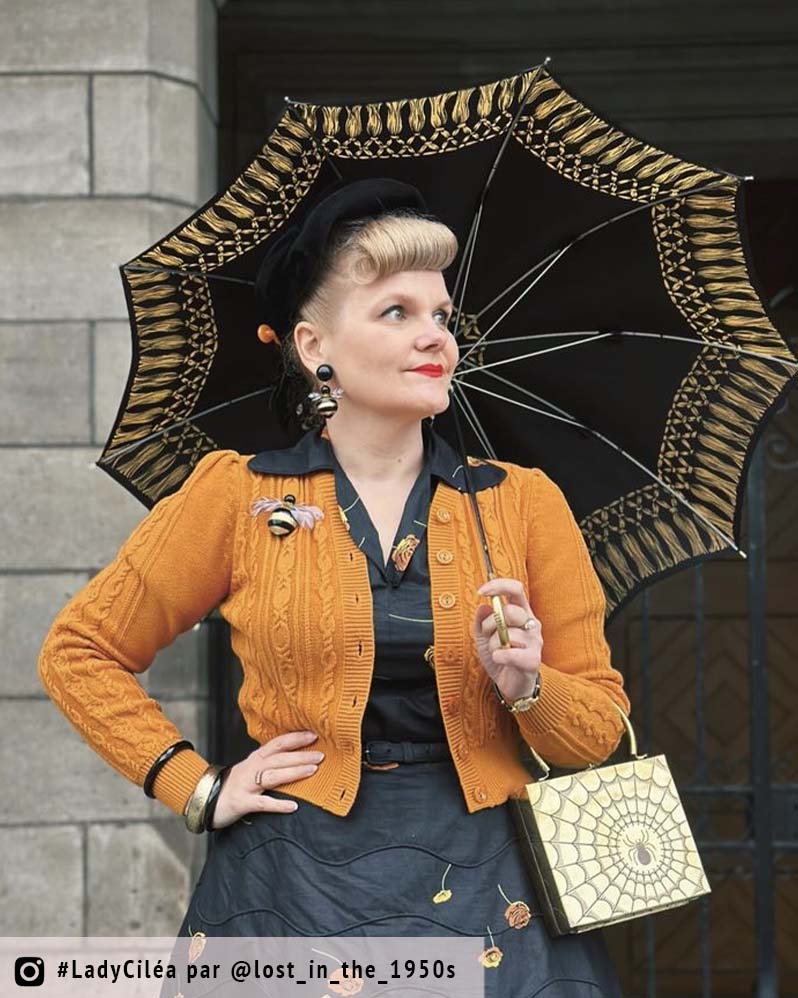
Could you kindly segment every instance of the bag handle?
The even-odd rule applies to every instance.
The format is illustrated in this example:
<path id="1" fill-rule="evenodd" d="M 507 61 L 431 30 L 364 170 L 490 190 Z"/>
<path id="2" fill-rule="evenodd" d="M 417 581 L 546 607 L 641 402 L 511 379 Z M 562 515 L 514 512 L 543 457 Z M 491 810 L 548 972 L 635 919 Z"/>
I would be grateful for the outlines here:
<path id="1" fill-rule="evenodd" d="M 620 714 L 623 720 L 629 740 L 630 750 L 630 758 L 635 759 L 642 759 L 647 757 L 647 753 L 638 754 L 636 737 L 629 718 L 613 699 L 612 704 Z M 543 771 L 544 775 L 540 778 L 538 782 L 545 780 L 549 777 L 550 771 L 550 767 L 541 757 L 532 746 L 526 743 L 533 757 Z M 590 762 L 586 768 L 595 768 L 597 764 Z M 530 709 L 534 710 L 534 706 Z"/>

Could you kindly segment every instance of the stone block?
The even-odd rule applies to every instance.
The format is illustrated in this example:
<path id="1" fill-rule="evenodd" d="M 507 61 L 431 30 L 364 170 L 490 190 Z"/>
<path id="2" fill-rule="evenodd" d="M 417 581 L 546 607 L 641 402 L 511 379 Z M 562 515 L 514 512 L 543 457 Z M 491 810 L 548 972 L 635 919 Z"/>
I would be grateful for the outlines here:
<path id="1" fill-rule="evenodd" d="M 87 743 L 54 702 L 47 698 L 41 700 L 0 700 L 0 721 L 4 735 L 0 741 L 0 756 L 5 772 L 6 820 L 20 822 L 125 820 L 149 818 L 182 820 L 156 799 L 147 797 L 139 786 L 120 773 Z M 173 700 L 162 704 L 164 713 L 202 754 L 207 751 L 207 708 L 203 701 Z"/>
<path id="2" fill-rule="evenodd" d="M 119 266 L 144 251 L 183 221 L 189 214 L 184 206 L 131 199 L 100 199 L 10 201 L 0 204 L 0 303 L 0 318 L 25 321 L 32 319 L 71 320 L 128 318 Z"/>
<path id="3" fill-rule="evenodd" d="M 93 98 L 94 124 L 93 162 L 95 190 L 97 194 L 116 193 L 140 194 L 149 193 L 152 164 L 152 151 L 150 145 L 150 78 L 142 74 L 111 74 L 95 76 Z"/>
<path id="4" fill-rule="evenodd" d="M 75 825 L 43 827 L 24 826 L 0 828 L 0 851 L 4 859 L 0 871 L 0 933 L 4 936 L 79 936 L 83 934 L 82 918 L 83 906 L 83 850 L 81 829 Z"/>
<path id="5" fill-rule="evenodd" d="M 0 44 L 0 71 L 23 71 L 47 69 L 55 71 L 133 71 L 150 69 L 210 86 L 214 80 L 203 59 L 206 50 L 201 37 L 213 31 L 215 18 L 207 0 L 145 0 L 133 4 L 125 0 L 82 0 L 75 2 L 60 0 L 27 0 L 5 6 Z"/>
<path id="6" fill-rule="evenodd" d="M 85 194 L 89 192 L 88 109 L 88 76 L 0 76 L 0 195 Z"/>
<path id="7" fill-rule="evenodd" d="M 54 703 L 47 698 L 43 700 L 0 700 L 0 758 L 4 775 L 5 820 L 24 823 L 143 818 L 149 816 L 151 802 L 137 785 L 120 774 L 87 744 Z"/>
<path id="8" fill-rule="evenodd" d="M 208 116 L 206 108 L 195 89 L 171 81 L 154 79 L 150 81 L 152 193 L 162 197 L 179 199 L 198 206 L 213 194 L 217 168 L 215 125 Z"/>
<path id="9" fill-rule="evenodd" d="M 213 194 L 217 168 L 215 124 L 209 116 L 208 108 L 195 86 L 181 81 L 137 75 L 110 75 L 96 77 L 94 91 L 95 132 L 94 151 L 95 191 L 100 194 L 150 194 L 156 197 L 181 201 L 197 206 Z"/>
<path id="10" fill-rule="evenodd" d="M 99 455 L 97 448 L 75 448 L 16 448 L 6 450 L 0 469 L 0 531 L 3 535 L 3 562 L 5 568 L 22 569 L 63 568 L 73 570 L 84 569 L 93 572 L 108 563 L 148 510 L 94 463 Z"/>
<path id="11" fill-rule="evenodd" d="M 86 573 L 33 574 L 0 574 L 0 630 L 4 637 L 4 651 L 0 659 L 0 697 L 23 697 L 46 698 L 46 694 L 37 673 L 38 655 L 50 624 L 57 613 L 88 580 Z"/>
<path id="12" fill-rule="evenodd" d="M 161 835 L 147 823 L 125 823 L 120 825 L 96 824 L 88 829 L 87 875 L 88 935 L 167 936 L 174 935 L 184 915 L 190 895 L 191 881 L 185 862 L 176 855 Z"/>
<path id="13" fill-rule="evenodd" d="M 89 328 L 87 323 L 53 323 L 0 324 L 0 426 L 0 442 L 17 444 L 64 443 L 88 444 L 91 440 L 89 392 L 90 381 Z"/>

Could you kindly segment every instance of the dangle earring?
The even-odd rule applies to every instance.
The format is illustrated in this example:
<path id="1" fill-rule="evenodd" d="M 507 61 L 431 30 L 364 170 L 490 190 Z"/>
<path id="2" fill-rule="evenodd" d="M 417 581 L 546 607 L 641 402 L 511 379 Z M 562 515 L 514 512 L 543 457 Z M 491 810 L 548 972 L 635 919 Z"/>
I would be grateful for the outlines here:
<path id="1" fill-rule="evenodd" d="M 326 420 L 330 418 L 338 409 L 338 400 L 344 393 L 343 389 L 339 387 L 331 389 L 329 385 L 321 384 L 318 392 L 314 391 L 308 394 L 313 414 Z M 316 368 L 316 376 L 322 381 L 329 381 L 333 376 L 333 369 L 329 364 L 323 363 Z"/>

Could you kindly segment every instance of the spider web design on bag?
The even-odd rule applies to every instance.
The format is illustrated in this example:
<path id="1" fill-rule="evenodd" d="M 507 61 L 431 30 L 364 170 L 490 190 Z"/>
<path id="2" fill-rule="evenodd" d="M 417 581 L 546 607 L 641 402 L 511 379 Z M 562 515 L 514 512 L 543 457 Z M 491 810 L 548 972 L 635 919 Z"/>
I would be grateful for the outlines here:
<path id="1" fill-rule="evenodd" d="M 526 848 L 533 851 L 533 870 L 543 895 L 548 898 L 550 929 L 558 934 L 582 931 L 680 905 L 710 892 L 710 887 L 664 754 L 527 784 L 527 797 L 518 802 L 523 816 Z"/>

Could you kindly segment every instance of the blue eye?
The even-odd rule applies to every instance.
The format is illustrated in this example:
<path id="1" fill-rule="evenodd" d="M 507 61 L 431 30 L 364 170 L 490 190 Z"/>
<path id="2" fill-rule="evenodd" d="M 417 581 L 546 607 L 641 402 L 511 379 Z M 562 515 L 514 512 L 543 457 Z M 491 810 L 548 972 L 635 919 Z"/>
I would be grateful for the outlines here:
<path id="1" fill-rule="evenodd" d="M 445 309 L 438 309 L 435 314 L 443 315 L 444 325 L 449 323 L 451 314 Z M 404 306 L 400 304 L 395 304 L 388 307 L 382 314 L 383 316 L 397 309 L 404 312 Z"/>

